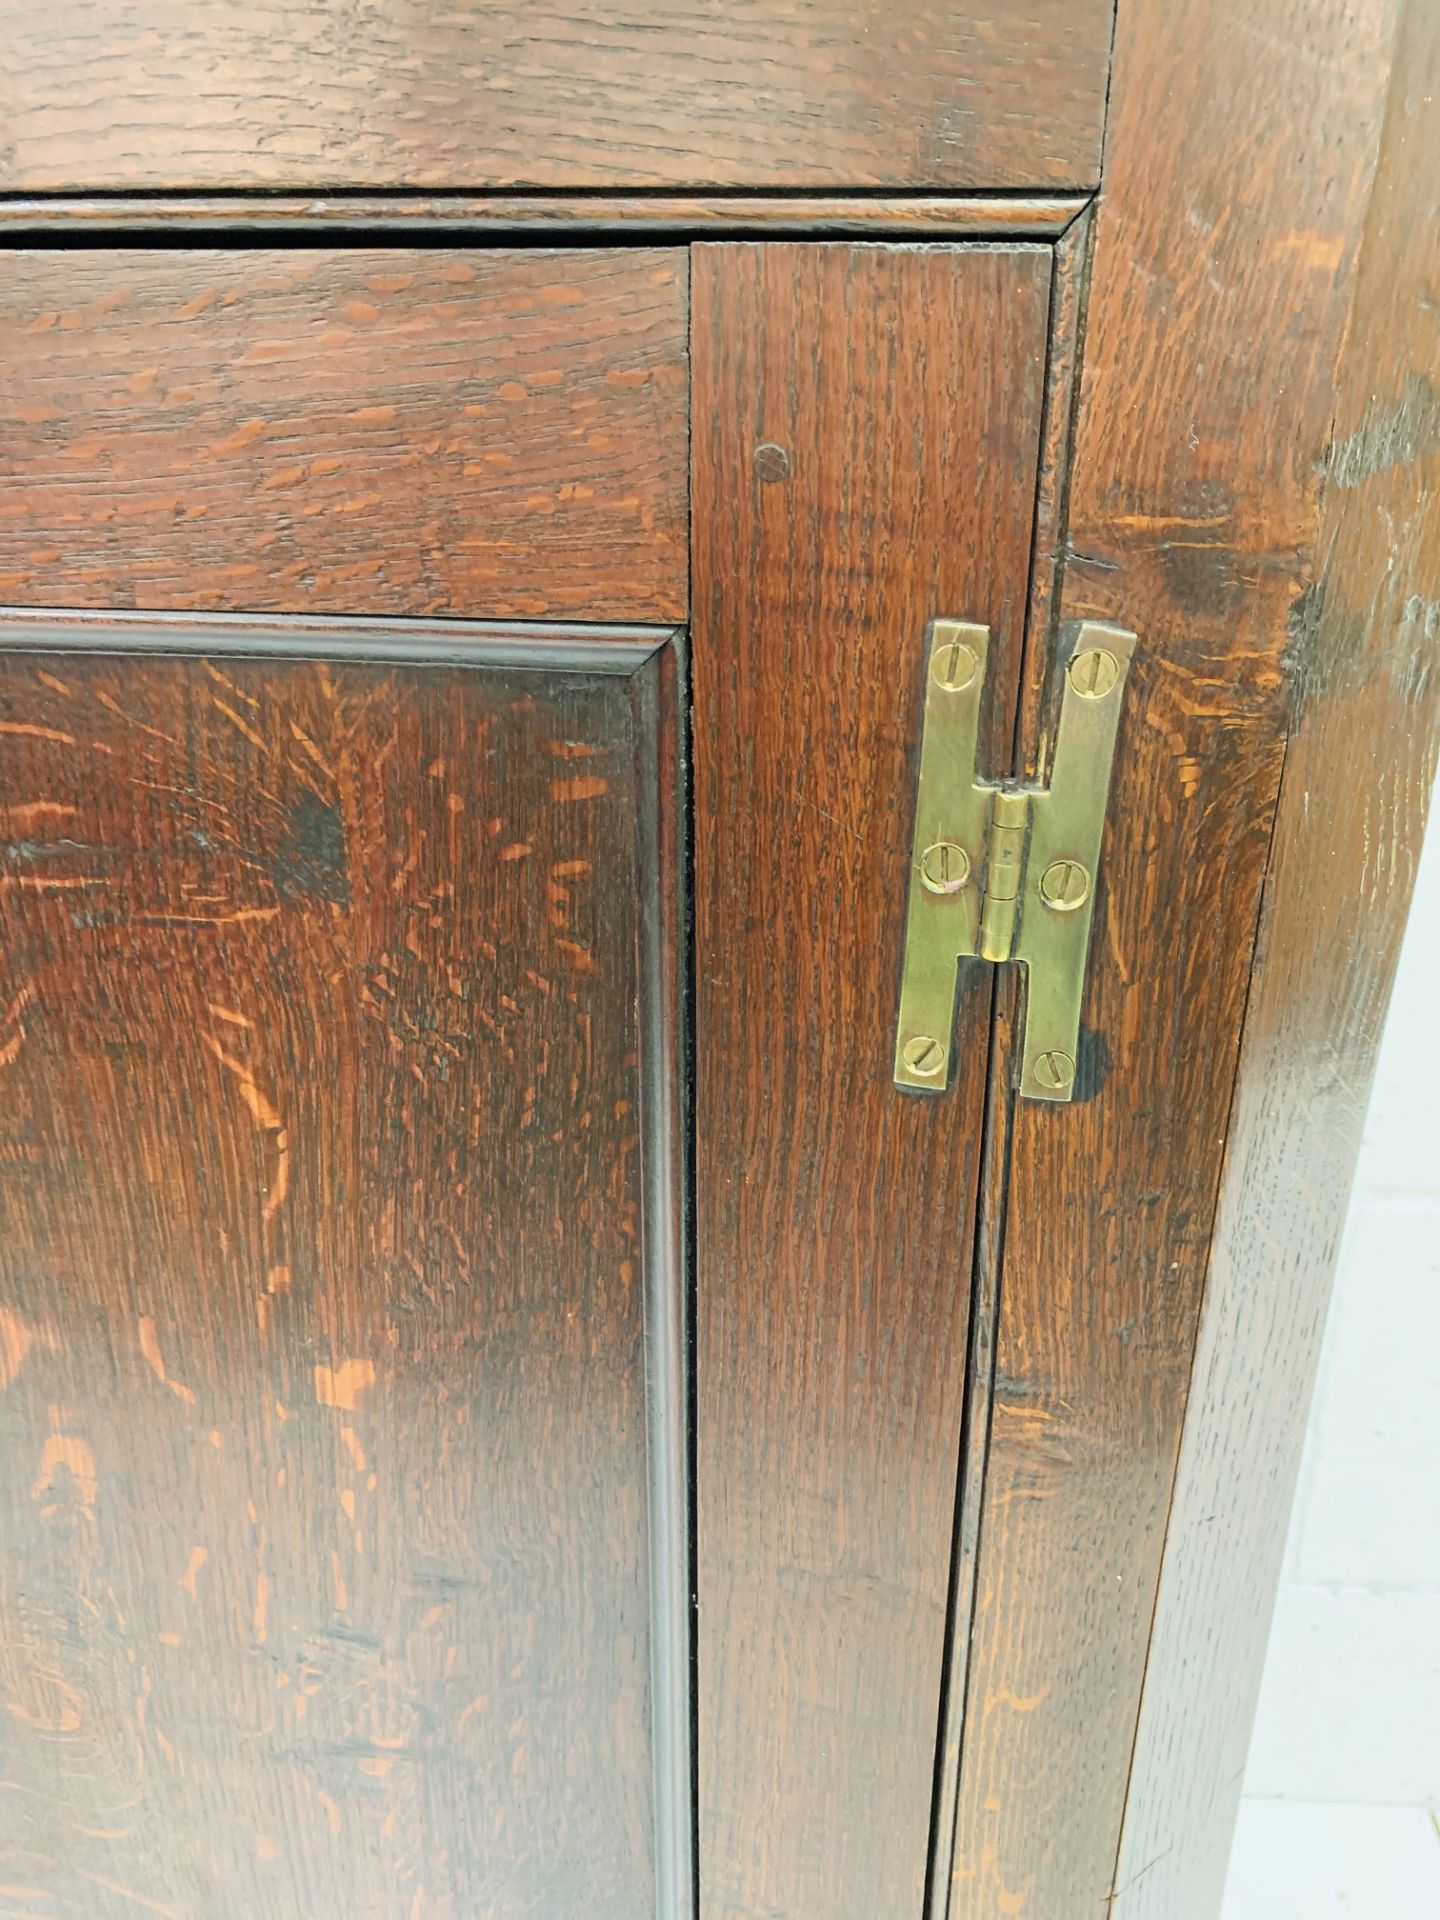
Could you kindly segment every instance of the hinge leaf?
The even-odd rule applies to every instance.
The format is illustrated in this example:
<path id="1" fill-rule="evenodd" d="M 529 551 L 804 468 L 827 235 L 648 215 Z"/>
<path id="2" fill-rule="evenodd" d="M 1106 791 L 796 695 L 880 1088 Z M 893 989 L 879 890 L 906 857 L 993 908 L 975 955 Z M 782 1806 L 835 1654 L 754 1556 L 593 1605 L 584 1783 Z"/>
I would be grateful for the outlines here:
<path id="1" fill-rule="evenodd" d="M 1025 1012 L 1020 1024 L 1016 1084 L 1022 1096 L 1056 1102 L 1071 1099 L 1077 1071 L 1081 1009 L 1102 839 L 1123 693 L 1136 636 L 1107 622 L 1081 621 L 1066 629 L 1060 718 L 1046 786 L 986 783 L 977 778 L 976 748 L 990 633 L 984 626 L 938 619 L 928 629 L 927 678 L 909 887 L 905 957 L 895 1049 L 894 1079 L 905 1087 L 938 1092 L 948 1083 L 959 960 L 974 956 L 998 963 L 1016 960 L 1025 968 Z"/>

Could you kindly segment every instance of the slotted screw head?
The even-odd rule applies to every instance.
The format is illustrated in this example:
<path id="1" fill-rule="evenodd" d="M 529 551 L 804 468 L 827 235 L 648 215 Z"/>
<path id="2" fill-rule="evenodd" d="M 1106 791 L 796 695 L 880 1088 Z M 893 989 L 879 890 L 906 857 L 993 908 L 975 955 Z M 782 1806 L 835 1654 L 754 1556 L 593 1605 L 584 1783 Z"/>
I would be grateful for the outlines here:
<path id="1" fill-rule="evenodd" d="M 1081 652 L 1069 663 L 1068 676 L 1072 688 L 1081 697 L 1095 699 L 1103 697 L 1113 689 L 1119 676 L 1119 664 L 1115 656 L 1105 648 L 1091 647 Z"/>
<path id="2" fill-rule="evenodd" d="M 978 669 L 978 659 L 973 649 L 963 641 L 954 638 L 944 640 L 936 647 L 932 656 L 932 671 L 937 684 L 950 691 L 961 691 L 972 682 Z"/>
<path id="3" fill-rule="evenodd" d="M 902 1058 L 907 1069 L 914 1073 L 928 1077 L 938 1074 L 945 1064 L 945 1051 L 939 1040 L 927 1035 L 918 1035 L 906 1042 L 902 1050 Z"/>
<path id="4" fill-rule="evenodd" d="M 930 891 L 939 894 L 949 894 L 961 890 L 969 879 L 970 863 L 964 848 L 951 841 L 938 841 L 923 849 L 920 860 L 922 884 Z"/>
<path id="5" fill-rule="evenodd" d="M 1039 885 L 1041 896 L 1045 903 L 1056 911 L 1071 911 L 1083 905 L 1090 892 L 1090 877 L 1088 871 L 1080 862 L 1072 859 L 1061 859 L 1050 864 L 1042 874 Z"/>
<path id="6" fill-rule="evenodd" d="M 1070 1086 L 1075 1076 L 1075 1062 L 1071 1056 L 1057 1048 L 1038 1055 L 1033 1064 L 1032 1071 L 1037 1084 L 1053 1091 L 1061 1091 Z"/>

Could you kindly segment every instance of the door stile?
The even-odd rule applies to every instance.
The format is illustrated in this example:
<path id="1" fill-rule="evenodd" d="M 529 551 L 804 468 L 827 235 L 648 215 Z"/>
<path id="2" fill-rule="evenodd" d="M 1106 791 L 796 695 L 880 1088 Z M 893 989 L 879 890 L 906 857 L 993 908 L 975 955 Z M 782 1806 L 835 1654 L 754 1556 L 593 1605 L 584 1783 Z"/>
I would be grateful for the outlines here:
<path id="1" fill-rule="evenodd" d="M 1019 979 L 1012 966 L 995 974 L 973 1260 L 966 1402 L 960 1445 L 945 1665 L 938 1733 L 924 1920 L 947 1920 L 961 1764 L 966 1722 L 970 1646 L 980 1545 L 980 1526 L 993 1406 L 995 1356 L 1015 1097 L 1011 1080 Z M 1038 774 L 1041 703 L 1055 651 L 1067 531 L 1066 506 L 1093 233 L 1093 206 L 1089 202 L 1054 245 L 1046 371 L 1027 606 L 1010 758 L 1002 770 L 1030 778 Z"/>

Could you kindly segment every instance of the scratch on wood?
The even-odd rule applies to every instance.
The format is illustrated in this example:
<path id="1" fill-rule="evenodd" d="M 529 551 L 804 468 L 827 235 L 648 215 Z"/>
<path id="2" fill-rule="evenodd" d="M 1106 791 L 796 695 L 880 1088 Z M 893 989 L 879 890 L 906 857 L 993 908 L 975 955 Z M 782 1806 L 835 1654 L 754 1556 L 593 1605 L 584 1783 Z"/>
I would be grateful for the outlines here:
<path id="1" fill-rule="evenodd" d="M 260 751 L 268 755 L 270 750 L 259 734 L 230 706 L 217 696 L 212 696 L 212 704 L 229 719 L 242 734 Z"/>
<path id="2" fill-rule="evenodd" d="M 46 799 L 31 802 L 15 803 L 4 809 L 4 817 L 8 826 L 15 829 L 24 830 L 30 827 L 42 816 L 57 816 L 62 819 L 74 817 L 78 810 L 75 806 Z"/>
<path id="3" fill-rule="evenodd" d="M 119 1883 L 89 1872 L 77 1866 L 74 1870 L 84 1879 L 152 1912 L 165 1916 L 167 1920 L 182 1920 L 176 1909 L 148 1898 Z"/>
<path id="4" fill-rule="evenodd" d="M 559 802 L 573 802 L 602 797 L 609 790 L 609 780 L 602 776 L 576 776 L 568 778 L 560 778 L 550 781 L 550 797 Z"/>
<path id="5" fill-rule="evenodd" d="M 199 1573 L 203 1570 L 208 1560 L 208 1550 L 203 1546 L 197 1545 L 191 1551 L 185 1572 L 178 1583 L 194 1599 L 197 1594 L 197 1582 Z"/>
<path id="6" fill-rule="evenodd" d="M 0 1307 L 0 1391 L 4 1391 L 18 1375 L 32 1346 L 32 1335 L 21 1317 L 8 1308 Z"/>
<path id="7" fill-rule="evenodd" d="M 160 1352 L 154 1317 L 141 1315 L 139 1322 L 139 1335 L 141 1350 L 157 1379 L 173 1393 L 188 1404 L 194 1405 L 197 1397 L 191 1388 L 169 1378 Z"/>
<path id="8" fill-rule="evenodd" d="M 262 1220 L 267 1223 L 278 1213 L 288 1191 L 288 1172 L 289 1150 L 288 1135 L 281 1117 L 254 1079 L 248 1068 L 228 1054 L 212 1036 L 201 1035 L 203 1042 L 225 1069 L 235 1077 L 239 1093 L 258 1129 L 275 1135 L 277 1161 L 274 1180 L 262 1208 Z"/>
<path id="9" fill-rule="evenodd" d="M 0 734 L 29 737 L 71 746 L 76 744 L 75 737 L 70 733 L 36 724 L 7 721 L 0 721 Z"/>

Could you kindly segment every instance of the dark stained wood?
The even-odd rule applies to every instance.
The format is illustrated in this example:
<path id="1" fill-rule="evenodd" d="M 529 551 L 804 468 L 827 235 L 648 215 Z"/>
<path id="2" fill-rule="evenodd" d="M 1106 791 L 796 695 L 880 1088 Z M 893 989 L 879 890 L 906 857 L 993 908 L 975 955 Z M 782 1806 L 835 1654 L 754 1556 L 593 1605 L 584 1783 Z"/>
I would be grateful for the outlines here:
<path id="1" fill-rule="evenodd" d="M 655 1903 L 651 1719 L 684 1747 L 687 1698 L 652 1698 L 647 1433 L 648 1304 L 678 1315 L 672 1228 L 652 1205 L 675 1154 L 650 1164 L 668 1110 L 648 1072 L 676 1043 L 649 997 L 667 959 L 638 939 L 644 900 L 674 895 L 673 834 L 641 823 L 674 807 L 651 784 L 676 751 L 652 734 L 661 702 L 619 673 L 532 670 L 14 652 L 0 656 L 0 1077 L 0 1534 L 0 1674 L 9 1754 L 0 1858 L 37 1913 L 114 1920 L 142 1911 L 210 1920 L 585 1914 L 645 1920 Z"/>
<path id="2" fill-rule="evenodd" d="M 764 193 L 687 195 L 351 194 L 340 195 L 218 194 L 189 196 L 126 194 L 97 197 L 31 197 L 0 201 L 0 230 L 17 239 L 43 234 L 102 236 L 138 233 L 184 234 L 189 231 L 286 233 L 314 228 L 328 235 L 484 236 L 519 233 L 618 235 L 739 230 L 783 234 L 944 234 L 1060 235 L 1086 206 L 1086 198 L 1061 194 L 894 194 L 857 196 Z"/>
<path id="3" fill-rule="evenodd" d="M 457 252 L 432 250 L 138 251 L 79 249 L 12 253 L 0 285 L 0 600 L 29 605 L 512 616 L 671 621 L 686 611 L 686 260 L 683 250 Z"/>
<path id="4" fill-rule="evenodd" d="M 1358 274 L 1326 480 L 1317 576 L 1295 663 L 1298 714 L 1289 740 L 1194 1372 L 1153 1632 L 1116 1885 L 1115 1920 L 1211 1920 L 1218 1911 L 1332 1273 L 1440 746 L 1440 310 L 1435 239 L 1440 187 L 1440 13 L 1425 0 L 1407 0 Z"/>
<path id="5" fill-rule="evenodd" d="M 1383 95 L 1391 18 L 1388 1 L 1288 0 L 1260 21 L 1128 0 L 1120 8 L 1104 195 L 1099 206 L 1061 612 L 1110 618 L 1139 631 L 1107 832 L 1077 1102 L 1068 1108 L 1018 1102 L 1014 1117 L 991 1438 L 983 1507 L 951 1906 L 952 1920 L 1066 1920 L 1103 1911 L 1110 1892 L 1246 998 L 1257 909 L 1285 743 L 1293 651 L 1313 580 L 1320 471 Z M 1034 755 L 1039 675 L 1029 673 L 1025 740 Z"/>
<path id="6" fill-rule="evenodd" d="M 700 1819 L 702 1913 L 714 1920 L 860 1920 L 921 1910 L 939 1710 L 991 984 L 978 968 L 963 985 L 955 1087 L 942 1099 L 900 1094 L 890 1080 L 928 618 L 949 612 L 994 628 L 985 749 L 1002 765 L 1011 741 L 1040 429 L 1050 251 L 737 244 L 698 246 L 693 257 L 696 1044 Z"/>
<path id="7" fill-rule="evenodd" d="M 1009 1179 L 1011 1102 L 1007 1070 L 1017 998 L 1015 969 L 1002 969 L 995 982 L 977 1237 L 972 1285 L 969 1371 L 952 1562 L 949 1635 L 932 1810 L 932 1838 L 927 1873 L 925 1920 L 944 1920 L 954 1856 L 954 1825 L 964 1728 L 969 1650 L 968 1625 L 973 1615 L 984 1476 L 992 1398 L 1005 1197 Z M 1043 653 L 1061 573 L 1065 535 L 1064 492 L 1069 475 L 1080 330 L 1093 227 L 1088 213 L 1072 225 L 1054 251 L 1030 582 L 1022 668 Z M 986 771 L 996 776 L 1016 771 L 1012 756 L 998 757 Z"/>
<path id="8" fill-rule="evenodd" d="M 521 10 L 497 0 L 426 9 L 389 0 L 361 9 L 297 9 L 278 0 L 213 0 L 181 11 L 161 0 L 59 0 L 44 9 L 11 9 L 1 67 L 6 109 L 0 187 L 15 191 L 111 188 L 572 187 L 970 188 L 1089 187 L 1097 179 L 1111 20 L 1111 0 L 992 0 L 984 7 L 925 0 L 733 0 L 721 9 L 700 0 L 536 0 Z"/>

